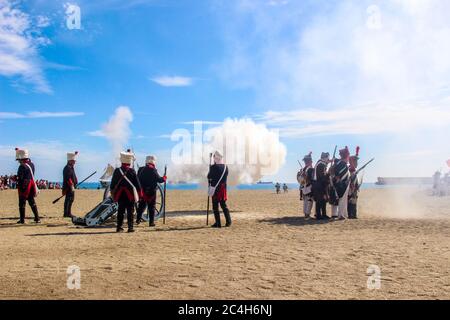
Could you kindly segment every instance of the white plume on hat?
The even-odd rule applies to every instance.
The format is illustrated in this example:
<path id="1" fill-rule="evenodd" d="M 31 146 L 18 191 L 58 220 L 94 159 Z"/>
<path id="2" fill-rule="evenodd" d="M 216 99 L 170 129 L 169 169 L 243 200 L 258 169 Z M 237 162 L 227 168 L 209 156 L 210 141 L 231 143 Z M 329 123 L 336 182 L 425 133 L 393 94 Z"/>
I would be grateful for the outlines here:
<path id="1" fill-rule="evenodd" d="M 130 152 L 121 152 L 120 155 L 120 159 L 121 163 L 128 164 L 133 164 L 131 163 L 135 160 L 134 153 Z"/>
<path id="2" fill-rule="evenodd" d="M 154 165 L 156 164 L 156 160 L 157 160 L 156 156 L 152 155 L 150 155 L 146 157 L 146 164 L 154 164 Z"/>
<path id="3" fill-rule="evenodd" d="M 77 151 L 73 152 L 68 152 L 67 155 L 67 161 L 71 161 L 74 160 L 72 161 L 76 160 L 76 158 L 79 152 Z"/>
<path id="4" fill-rule="evenodd" d="M 213 155 L 214 161 L 216 164 L 220 164 L 223 163 L 223 156 L 219 151 L 215 151 Z"/>
<path id="5" fill-rule="evenodd" d="M 28 150 L 24 149 L 22 150 L 18 148 L 15 148 L 16 154 L 16 160 L 20 160 L 27 159 L 29 158 L 29 154 Z"/>

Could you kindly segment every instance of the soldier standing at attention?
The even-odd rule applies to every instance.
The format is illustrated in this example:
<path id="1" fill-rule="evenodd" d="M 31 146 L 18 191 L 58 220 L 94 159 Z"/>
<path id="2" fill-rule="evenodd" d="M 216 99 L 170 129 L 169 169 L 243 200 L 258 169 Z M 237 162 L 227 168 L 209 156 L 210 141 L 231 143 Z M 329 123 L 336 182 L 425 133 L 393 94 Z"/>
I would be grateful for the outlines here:
<path id="1" fill-rule="evenodd" d="M 35 199 L 38 193 L 38 189 L 35 180 L 34 175 L 35 171 L 35 167 L 29 158 L 29 154 L 28 150 L 21 150 L 18 148 L 16 148 L 16 159 L 20 164 L 17 174 L 17 186 L 19 198 L 19 213 L 20 217 L 18 223 L 19 224 L 24 224 L 25 222 L 26 202 L 28 201 L 34 215 L 34 219 L 35 223 L 40 223 L 40 220 L 38 210 Z"/>
<path id="2" fill-rule="evenodd" d="M 328 191 L 329 177 L 327 173 L 327 168 L 329 161 L 329 153 L 321 153 L 321 158 L 316 164 L 314 171 L 314 175 L 313 192 L 315 203 L 316 219 L 329 219 L 326 213 L 326 206 L 328 198 Z"/>
<path id="3" fill-rule="evenodd" d="M 226 223 L 225 227 L 230 227 L 232 223 L 230 213 L 226 203 L 227 199 L 227 184 L 228 168 L 223 162 L 223 157 L 220 152 L 216 151 L 213 156 L 214 158 L 214 164 L 210 168 L 207 177 L 212 187 L 215 187 L 215 191 L 212 197 L 213 213 L 214 211 L 215 223 L 211 226 L 214 228 L 221 228 L 221 223 L 219 209 L 219 203 L 225 217 Z"/>
<path id="4" fill-rule="evenodd" d="M 350 154 L 347 146 L 339 151 L 340 159 L 336 160 L 334 164 L 331 169 L 333 173 L 331 180 L 332 185 L 331 192 L 335 192 L 335 196 L 337 201 L 332 205 L 332 216 L 344 221 L 348 216 L 348 196 L 350 180 L 350 174 L 348 164 Z"/>
<path id="5" fill-rule="evenodd" d="M 75 196 L 75 189 L 78 183 L 78 182 L 74 167 L 76 162 L 76 158 L 78 154 L 78 151 L 67 153 L 67 163 L 63 170 L 63 180 L 62 193 L 65 197 L 64 208 L 64 212 L 63 217 L 72 217 L 71 211 Z"/>
<path id="6" fill-rule="evenodd" d="M 128 232 L 134 232 L 133 223 L 133 217 L 135 205 L 139 200 L 139 196 L 141 193 L 141 187 L 135 171 L 131 166 L 134 160 L 134 154 L 129 151 L 120 153 L 121 167 L 115 169 L 112 178 L 110 186 L 113 200 L 118 203 L 117 226 L 116 232 L 122 232 L 124 231 L 122 227 L 125 211 L 127 212 Z"/>
<path id="7" fill-rule="evenodd" d="M 146 165 L 138 169 L 138 179 L 141 185 L 142 191 L 142 196 L 139 202 L 137 213 L 136 224 L 139 224 L 142 220 L 142 214 L 148 206 L 149 216 L 149 227 L 155 226 L 154 220 L 155 216 L 156 194 L 157 184 L 165 182 L 168 178 L 165 176 L 161 177 L 158 172 L 156 168 L 156 157 L 151 155 L 146 157 Z"/>
<path id="8" fill-rule="evenodd" d="M 303 197 L 303 212 L 306 218 L 310 217 L 313 205 L 313 199 L 312 186 L 314 170 L 312 166 L 313 161 L 312 158 L 312 152 L 311 152 L 303 158 L 305 165 L 300 174 L 301 176 L 301 182 L 300 186 L 301 196 L 301 200 Z"/>
<path id="9" fill-rule="evenodd" d="M 350 183 L 348 199 L 348 215 L 349 219 L 357 219 L 357 203 L 360 186 L 360 182 L 358 181 L 358 177 L 356 171 L 358 166 L 359 154 L 360 147 L 359 149 L 359 145 L 356 149 L 356 154 L 349 158 Z"/>

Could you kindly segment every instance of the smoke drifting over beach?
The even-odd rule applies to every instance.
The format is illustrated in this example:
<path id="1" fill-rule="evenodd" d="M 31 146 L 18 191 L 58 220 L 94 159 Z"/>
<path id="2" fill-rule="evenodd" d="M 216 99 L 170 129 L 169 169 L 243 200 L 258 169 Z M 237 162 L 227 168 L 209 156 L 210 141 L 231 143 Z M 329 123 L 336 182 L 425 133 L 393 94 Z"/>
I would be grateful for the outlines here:
<path id="1" fill-rule="evenodd" d="M 217 150 L 224 155 L 224 161 L 229 167 L 230 174 L 228 180 L 229 185 L 235 185 L 241 183 L 255 183 L 264 176 L 276 174 L 285 162 L 287 152 L 284 144 L 280 142 L 277 131 L 269 130 L 264 124 L 256 124 L 252 119 L 226 119 L 221 125 L 210 128 L 203 132 L 201 122 L 195 123 L 193 136 L 188 130 L 176 130 L 172 135 L 172 141 L 180 141 L 172 150 L 172 159 L 173 165 L 171 179 L 175 182 L 183 181 L 192 182 L 205 182 L 208 169 L 210 154 Z"/>
<path id="2" fill-rule="evenodd" d="M 103 124 L 101 130 L 90 133 L 92 134 L 90 135 L 103 137 L 107 139 L 111 145 L 114 157 L 117 157 L 119 153 L 123 150 L 130 137 L 131 133 L 130 124 L 133 120 L 133 115 L 129 107 L 125 106 L 119 106 L 115 111 L 115 113 L 110 117 L 109 121 Z"/>

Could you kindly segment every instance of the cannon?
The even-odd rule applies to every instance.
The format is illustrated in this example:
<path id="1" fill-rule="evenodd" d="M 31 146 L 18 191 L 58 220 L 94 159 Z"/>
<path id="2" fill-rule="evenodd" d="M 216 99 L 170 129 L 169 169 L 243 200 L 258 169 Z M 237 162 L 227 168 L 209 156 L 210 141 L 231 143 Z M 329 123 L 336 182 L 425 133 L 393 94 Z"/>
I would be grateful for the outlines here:
<path id="1" fill-rule="evenodd" d="M 110 219 L 117 213 L 118 207 L 117 203 L 114 202 L 111 196 L 110 185 L 110 179 L 114 170 L 113 166 L 109 165 L 100 179 L 101 186 L 105 189 L 102 202 L 100 203 L 82 217 L 72 216 L 72 223 L 78 226 L 93 227 L 100 226 Z M 165 212 L 163 187 L 159 184 L 157 186 L 157 191 L 155 211 L 155 220 L 163 217 Z M 149 220 L 148 208 L 141 218 L 145 221 Z"/>

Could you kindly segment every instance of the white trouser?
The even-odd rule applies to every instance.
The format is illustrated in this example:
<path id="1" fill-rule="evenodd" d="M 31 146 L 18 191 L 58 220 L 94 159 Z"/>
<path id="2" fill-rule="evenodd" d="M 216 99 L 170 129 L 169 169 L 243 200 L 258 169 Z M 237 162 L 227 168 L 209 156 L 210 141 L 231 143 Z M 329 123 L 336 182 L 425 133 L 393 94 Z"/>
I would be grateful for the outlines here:
<path id="1" fill-rule="evenodd" d="M 332 205 L 331 207 L 332 217 L 337 217 L 342 218 L 340 217 L 348 218 L 348 198 L 349 188 L 348 186 L 342 198 L 339 199 L 339 201 L 338 205 Z"/>
<path id="2" fill-rule="evenodd" d="M 307 196 L 303 196 L 303 212 L 305 216 L 305 217 L 309 217 L 311 214 L 312 209 L 313 205 L 313 199 L 312 195 L 305 195 Z"/>

